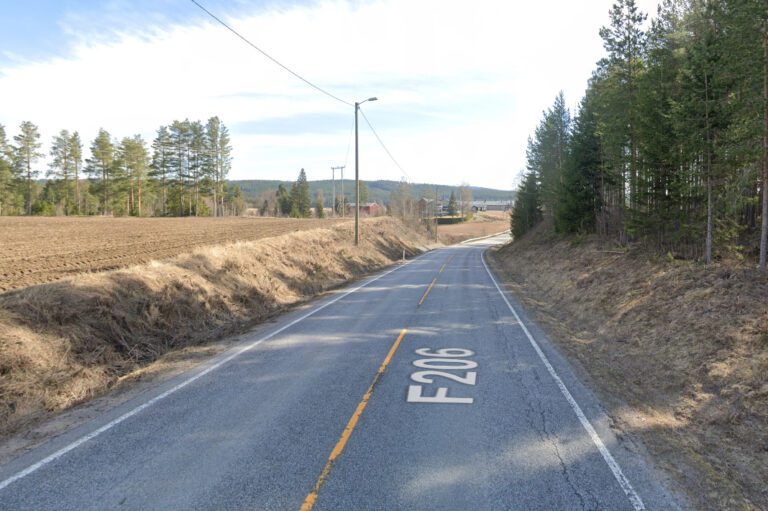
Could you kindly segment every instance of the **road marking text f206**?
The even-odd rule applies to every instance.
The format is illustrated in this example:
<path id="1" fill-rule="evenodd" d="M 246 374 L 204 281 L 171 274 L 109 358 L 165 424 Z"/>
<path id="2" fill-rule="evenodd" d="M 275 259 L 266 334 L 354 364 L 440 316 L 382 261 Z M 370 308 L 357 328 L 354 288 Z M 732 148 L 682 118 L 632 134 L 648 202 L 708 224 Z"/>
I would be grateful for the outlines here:
<path id="1" fill-rule="evenodd" d="M 477 372 L 468 370 L 477 368 L 477 362 L 463 358 L 476 355 L 473 351 L 460 348 L 443 348 L 432 351 L 430 347 L 415 350 L 416 354 L 425 357 L 414 361 L 412 365 L 425 370 L 414 372 L 410 377 L 412 381 L 425 384 L 433 384 L 436 378 L 442 378 L 465 385 L 475 386 L 477 377 Z M 418 403 L 467 404 L 472 404 L 475 400 L 471 397 L 454 397 L 448 396 L 449 389 L 445 387 L 438 387 L 434 395 L 424 395 L 424 387 L 420 385 L 409 385 L 406 402 Z M 464 371 L 463 375 L 445 371 Z"/>

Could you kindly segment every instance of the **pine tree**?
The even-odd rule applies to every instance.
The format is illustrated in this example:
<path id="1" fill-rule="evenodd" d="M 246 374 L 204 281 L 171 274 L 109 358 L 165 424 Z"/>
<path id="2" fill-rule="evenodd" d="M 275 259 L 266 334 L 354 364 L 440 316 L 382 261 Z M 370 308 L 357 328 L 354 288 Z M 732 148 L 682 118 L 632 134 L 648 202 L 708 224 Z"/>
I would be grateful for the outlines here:
<path id="1" fill-rule="evenodd" d="M 172 214 L 178 216 L 193 215 L 193 202 L 191 193 L 192 185 L 192 178 L 190 170 L 190 162 L 191 128 L 189 120 L 172 122 L 169 128 L 171 147 L 170 164 L 172 171 L 172 180 L 173 186 L 170 191 L 169 202 L 169 209 Z"/>
<path id="2" fill-rule="evenodd" d="M 83 146 L 78 132 L 76 130 L 71 136 L 69 142 L 69 146 L 73 177 L 75 186 L 74 185 L 75 211 L 76 214 L 81 214 L 81 207 L 80 176 L 82 165 L 82 152 Z"/>
<path id="3" fill-rule="evenodd" d="M 0 124 L 0 215 L 9 214 L 15 201 L 15 180 L 12 166 L 13 156 L 12 149 L 9 145 L 7 140 L 4 126 Z"/>
<path id="4" fill-rule="evenodd" d="M 54 137 L 50 153 L 52 159 L 50 168 L 47 175 L 59 181 L 59 192 L 61 196 L 64 215 L 68 215 L 72 212 L 74 203 L 71 182 L 74 176 L 71 134 L 66 130 L 62 130 L 59 134 Z"/>
<path id="5" fill-rule="evenodd" d="M 635 210 L 638 204 L 638 172 L 637 97 L 638 79 L 644 68 L 644 56 L 646 36 L 641 27 L 648 16 L 639 11 L 634 0 L 618 0 L 613 6 L 610 12 L 610 27 L 603 27 L 599 32 L 609 56 L 600 63 L 605 77 L 604 85 L 607 92 L 606 99 L 610 117 L 606 116 L 608 128 L 619 143 L 614 145 L 614 166 L 618 175 L 622 176 L 622 181 L 619 185 L 618 204 L 620 212 L 620 224 L 625 221 L 623 212 L 628 205 L 631 212 Z M 627 183 L 629 195 L 624 195 Z"/>
<path id="6" fill-rule="evenodd" d="M 42 146 L 37 126 L 28 121 L 23 121 L 20 127 L 21 132 L 13 138 L 16 143 L 15 150 L 15 166 L 16 174 L 26 181 L 25 211 L 28 215 L 32 214 L 33 201 L 34 179 L 39 175 L 39 171 L 33 168 L 34 164 L 44 155 L 40 151 Z"/>
<path id="7" fill-rule="evenodd" d="M 168 205 L 169 187 L 171 183 L 172 169 L 172 155 L 173 149 L 170 134 L 167 126 L 162 126 L 157 130 L 155 139 L 152 144 L 152 154 L 151 169 L 149 173 L 150 177 L 157 182 L 160 188 L 160 196 L 161 204 L 160 209 L 163 216 L 168 215 Z"/>
<path id="8" fill-rule="evenodd" d="M 231 167 L 231 148 L 228 130 L 218 117 L 211 117 L 206 125 L 206 142 L 209 149 L 210 165 L 210 174 L 212 181 L 212 188 L 214 207 L 214 216 L 220 216 L 223 212 L 223 195 L 222 191 L 228 174 Z"/>
<path id="9" fill-rule="evenodd" d="M 768 4 L 763 0 L 728 0 L 726 8 L 722 9 L 724 53 L 729 57 L 722 63 L 733 79 L 730 98 L 733 110 L 732 140 L 734 144 L 728 149 L 740 151 L 743 165 L 753 167 L 757 185 L 750 190 L 757 200 L 754 216 L 760 211 L 759 268 L 766 272 L 768 260 Z"/>
<path id="10" fill-rule="evenodd" d="M 127 198 L 127 205 L 126 210 L 129 215 L 136 216 L 142 216 L 143 212 L 142 203 L 142 197 L 146 184 L 147 174 L 149 167 L 149 156 L 146 144 L 140 135 L 136 135 L 132 138 L 127 137 L 122 140 L 117 152 L 118 156 L 118 160 L 123 170 L 123 175 L 125 179 Z"/>
<path id="11" fill-rule="evenodd" d="M 92 177 L 91 187 L 94 194 L 99 197 L 99 210 L 102 215 L 108 215 L 112 213 L 113 209 L 114 190 L 118 175 L 117 169 L 115 163 L 115 148 L 109 133 L 102 128 L 90 146 L 91 158 L 86 159 L 86 172 Z"/>

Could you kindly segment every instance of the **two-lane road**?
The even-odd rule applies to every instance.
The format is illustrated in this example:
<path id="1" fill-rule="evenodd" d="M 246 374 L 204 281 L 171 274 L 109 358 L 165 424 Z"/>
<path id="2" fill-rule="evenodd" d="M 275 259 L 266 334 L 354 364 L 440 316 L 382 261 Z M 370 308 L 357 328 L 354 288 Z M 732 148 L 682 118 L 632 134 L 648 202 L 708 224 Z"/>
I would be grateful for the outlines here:
<path id="1" fill-rule="evenodd" d="M 138 510 L 309 509 L 323 510 L 572 509 L 640 510 L 678 508 L 640 457 L 616 440 L 595 397 L 585 388 L 539 330 L 522 313 L 512 297 L 503 295 L 483 262 L 484 249 L 499 238 L 435 251 L 284 316 L 275 324 L 262 326 L 243 344 L 200 367 L 0 468 L 0 509 L 69 510 L 114 509 Z"/>

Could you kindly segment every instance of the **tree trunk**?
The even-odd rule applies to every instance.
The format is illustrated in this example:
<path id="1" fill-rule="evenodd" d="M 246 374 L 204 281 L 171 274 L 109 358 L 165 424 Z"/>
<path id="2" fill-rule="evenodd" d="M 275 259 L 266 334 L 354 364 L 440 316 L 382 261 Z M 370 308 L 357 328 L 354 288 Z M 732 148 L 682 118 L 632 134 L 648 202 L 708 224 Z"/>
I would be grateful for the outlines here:
<path id="1" fill-rule="evenodd" d="M 79 181 L 79 176 L 78 165 L 79 164 L 75 163 L 74 172 L 75 170 L 75 192 L 76 210 L 76 214 L 80 216 L 80 204 Z"/>
<path id="2" fill-rule="evenodd" d="M 712 264 L 713 205 L 712 182 L 712 140 L 710 131 L 709 114 L 709 91 L 708 72 L 706 69 L 704 74 L 705 96 L 705 118 L 706 140 L 706 176 L 707 198 L 707 219 L 705 249 L 705 259 L 707 264 Z"/>
<path id="3" fill-rule="evenodd" d="M 759 265 L 761 271 L 765 273 L 768 247 L 768 28 L 764 20 L 763 31 L 763 48 L 764 52 L 763 59 L 763 141 L 762 168 L 762 224 L 761 229 Z"/>
<path id="4" fill-rule="evenodd" d="M 27 194 L 27 214 L 31 216 L 32 212 L 32 187 L 31 164 L 29 158 L 27 161 L 27 189 L 28 187 Z"/>

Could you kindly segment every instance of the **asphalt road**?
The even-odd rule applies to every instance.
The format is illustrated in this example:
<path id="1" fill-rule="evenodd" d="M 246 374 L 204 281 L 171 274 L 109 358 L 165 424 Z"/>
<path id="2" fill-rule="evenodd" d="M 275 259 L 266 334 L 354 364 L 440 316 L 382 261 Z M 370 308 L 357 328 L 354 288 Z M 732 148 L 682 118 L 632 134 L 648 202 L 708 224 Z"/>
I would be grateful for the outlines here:
<path id="1" fill-rule="evenodd" d="M 594 395 L 580 383 L 543 334 L 524 314 L 513 297 L 503 295 L 486 269 L 482 255 L 487 245 L 501 241 L 493 239 L 435 251 L 329 296 L 257 329 L 242 345 L 1 467 L 0 472 L 0 509 L 7 510 L 280 510 L 436 510 L 679 509 L 641 455 L 614 435 Z"/>

